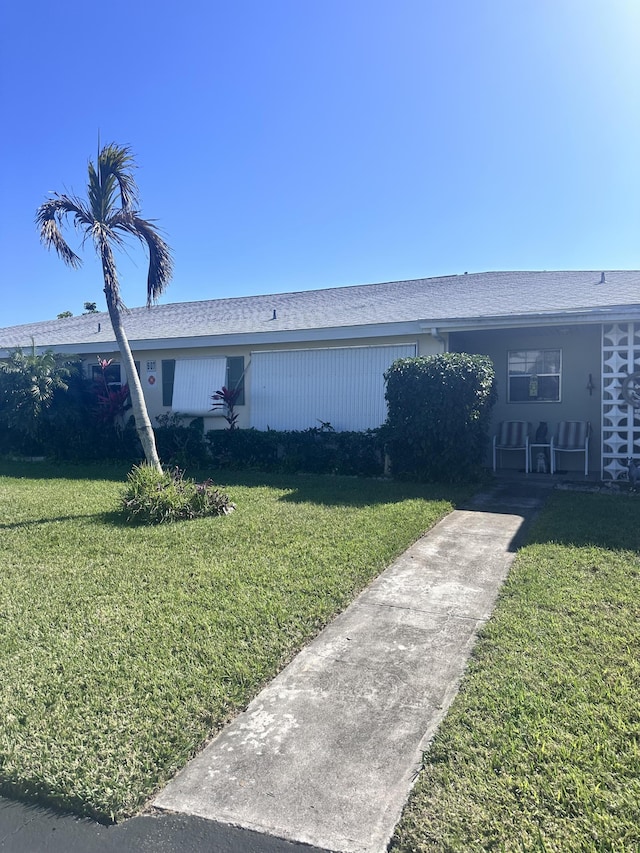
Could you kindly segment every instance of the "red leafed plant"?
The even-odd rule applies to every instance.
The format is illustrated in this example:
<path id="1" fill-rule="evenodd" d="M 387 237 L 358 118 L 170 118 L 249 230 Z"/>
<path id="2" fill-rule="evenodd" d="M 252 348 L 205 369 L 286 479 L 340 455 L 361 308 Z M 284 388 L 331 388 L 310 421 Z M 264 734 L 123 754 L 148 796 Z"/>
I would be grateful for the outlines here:
<path id="1" fill-rule="evenodd" d="M 128 407 L 129 399 L 129 386 L 126 384 L 117 389 L 108 389 L 106 393 L 97 393 L 97 399 L 98 407 L 97 412 L 100 420 L 110 423 L 125 412 Z"/>
<path id="2" fill-rule="evenodd" d="M 101 372 L 100 378 L 96 380 L 95 388 L 97 405 L 97 415 L 100 420 L 106 423 L 114 423 L 118 417 L 124 414 L 129 405 L 129 388 L 128 383 L 117 388 L 112 388 L 109 383 L 106 371 L 113 361 L 99 358 L 98 362 Z"/>
<path id="3" fill-rule="evenodd" d="M 232 430 L 236 428 L 236 424 L 238 417 L 238 413 L 234 411 L 240 392 L 240 388 L 230 389 L 224 386 L 211 397 L 214 402 L 211 410 L 220 409 L 224 409 L 224 417 L 228 424 L 228 429 Z"/>

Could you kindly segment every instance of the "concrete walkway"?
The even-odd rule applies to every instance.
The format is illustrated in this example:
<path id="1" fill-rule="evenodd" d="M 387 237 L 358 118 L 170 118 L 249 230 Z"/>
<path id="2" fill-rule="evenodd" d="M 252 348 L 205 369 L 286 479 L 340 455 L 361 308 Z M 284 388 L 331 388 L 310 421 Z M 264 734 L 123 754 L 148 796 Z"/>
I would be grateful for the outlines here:
<path id="1" fill-rule="evenodd" d="M 514 556 L 513 543 L 524 522 L 540 504 L 540 496 L 510 484 L 478 496 L 471 507 L 453 512 L 406 552 L 374 582 L 298 656 L 237 718 L 167 786 L 154 803 L 156 808 L 230 824 L 335 851 L 371 853 L 384 850 L 400 815 L 422 755 L 454 696 L 479 627 L 490 617 L 498 590 Z"/>
<path id="2" fill-rule="evenodd" d="M 549 491 L 540 482 L 499 483 L 474 498 L 473 502 L 442 520 L 384 572 L 256 697 L 250 706 L 176 776 L 152 803 L 153 812 L 110 829 L 75 820 L 75 828 L 83 827 L 82 840 L 74 844 L 69 827 L 57 826 L 56 845 L 66 834 L 67 846 L 55 847 L 51 830 L 41 846 L 19 846 L 36 817 L 7 833 L 0 804 L 0 850 L 10 853 L 45 850 L 122 851 L 257 851 L 283 853 L 303 848 L 346 853 L 381 853 L 385 850 L 415 777 L 422 756 L 456 692 L 477 632 L 492 612 L 497 592 L 509 569 L 523 525 L 535 515 Z"/>

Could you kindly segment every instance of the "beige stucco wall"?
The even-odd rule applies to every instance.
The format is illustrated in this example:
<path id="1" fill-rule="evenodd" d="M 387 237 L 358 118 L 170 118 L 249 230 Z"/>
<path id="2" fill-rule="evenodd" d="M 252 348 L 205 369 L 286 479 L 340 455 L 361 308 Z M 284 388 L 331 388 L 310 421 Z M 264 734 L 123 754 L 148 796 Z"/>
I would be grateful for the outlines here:
<path id="1" fill-rule="evenodd" d="M 172 348 L 138 351 L 132 346 L 134 359 L 140 363 L 141 380 L 152 424 L 155 425 L 155 417 L 172 410 L 162 405 L 162 381 L 161 362 L 168 359 L 243 356 L 245 361 L 245 404 L 237 408 L 239 415 L 237 424 L 239 428 L 248 428 L 250 423 L 251 375 L 250 359 L 252 351 L 309 349 L 314 348 L 362 346 L 381 346 L 390 344 L 417 343 L 417 355 L 430 355 L 442 351 L 444 344 L 429 334 L 421 335 L 359 338 L 340 340 L 319 340 L 312 342 L 249 345 L 243 346 Z M 205 417 L 205 430 L 226 428 L 227 424 L 221 416 Z M 148 381 L 149 375 L 146 370 L 146 362 L 156 361 L 155 381 L 152 385 Z M 101 353 L 101 357 L 119 362 L 119 355 L 117 351 Z M 85 358 L 87 369 L 96 362 L 94 358 Z M 212 389 L 212 394 L 218 389 Z"/>
<path id="2" fill-rule="evenodd" d="M 495 368 L 499 398 L 494 408 L 492 434 L 499 422 L 507 420 L 524 420 L 532 423 L 532 437 L 541 421 L 549 422 L 549 436 L 561 420 L 590 420 L 592 431 L 590 443 L 589 471 L 599 472 L 601 464 L 601 430 L 600 426 L 601 404 L 601 325 L 565 327 L 527 328 L 512 330 L 492 330 L 468 333 L 451 333 L 448 344 L 452 351 L 486 354 L 491 357 Z M 507 399 L 507 354 L 509 350 L 550 349 L 561 348 L 562 357 L 561 398 L 559 402 L 524 402 L 510 403 Z M 578 471 L 583 469 L 584 457 L 579 454 L 563 454 L 559 457 L 561 469 Z M 505 467 L 522 467 L 522 460 L 517 453 L 505 453 L 502 462 Z M 590 373 L 595 388 L 590 395 L 587 388 Z"/>

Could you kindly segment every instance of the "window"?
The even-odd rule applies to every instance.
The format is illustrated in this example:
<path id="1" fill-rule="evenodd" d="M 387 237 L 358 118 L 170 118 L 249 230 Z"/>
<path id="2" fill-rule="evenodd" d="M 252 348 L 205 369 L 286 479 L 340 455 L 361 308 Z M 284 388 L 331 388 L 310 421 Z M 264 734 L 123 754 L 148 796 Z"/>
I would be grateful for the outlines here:
<path id="1" fill-rule="evenodd" d="M 161 361 L 162 375 L 163 405 L 171 408 L 176 412 L 205 415 L 210 414 L 213 404 L 212 395 L 224 385 L 229 388 L 240 388 L 240 394 L 236 405 L 244 405 L 244 356 L 227 358 L 221 357 L 194 359 L 169 359 Z"/>
<path id="2" fill-rule="evenodd" d="M 104 380 L 103 377 L 103 370 L 101 366 L 96 364 L 91 364 L 91 377 L 92 381 L 101 385 L 105 381 L 111 391 L 119 390 L 123 382 L 123 378 L 124 372 L 121 368 L 120 363 L 111 362 L 104 370 Z M 140 363 L 135 361 L 136 372 L 140 375 Z"/>
<path id="3" fill-rule="evenodd" d="M 93 382 L 102 385 L 105 381 L 110 391 L 114 391 L 120 389 L 121 385 L 121 369 L 119 363 L 111 363 L 103 369 L 100 365 L 91 365 L 91 378 Z"/>
<path id="4" fill-rule="evenodd" d="M 561 356 L 561 349 L 540 350 L 510 351 L 508 355 L 508 396 L 509 402 L 560 402 Z"/>

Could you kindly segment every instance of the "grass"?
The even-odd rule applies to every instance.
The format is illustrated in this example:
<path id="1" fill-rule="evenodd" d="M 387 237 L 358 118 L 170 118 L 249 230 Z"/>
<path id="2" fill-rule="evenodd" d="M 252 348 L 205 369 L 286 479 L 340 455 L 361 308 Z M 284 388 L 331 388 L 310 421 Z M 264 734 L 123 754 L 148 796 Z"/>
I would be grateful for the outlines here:
<path id="1" fill-rule="evenodd" d="M 517 559 L 502 592 L 494 616 L 482 632 L 460 692 L 424 758 L 423 769 L 395 834 L 392 847 L 395 853 L 426 851 L 559 851 L 640 851 L 640 504 L 633 498 L 555 492 Z"/>
<path id="2" fill-rule="evenodd" d="M 124 487 L 125 470 L 1 463 L 0 468 L 0 578 L 0 791 L 108 821 L 131 815 L 287 662 L 329 620 L 392 559 L 450 509 L 463 492 L 356 478 L 237 476 L 220 483 L 238 507 L 232 515 L 153 527 L 123 526 L 115 511 Z"/>

